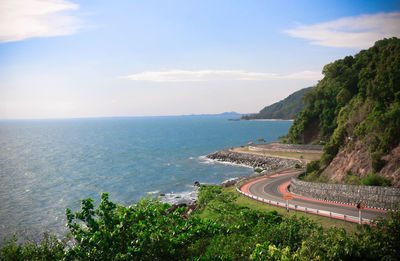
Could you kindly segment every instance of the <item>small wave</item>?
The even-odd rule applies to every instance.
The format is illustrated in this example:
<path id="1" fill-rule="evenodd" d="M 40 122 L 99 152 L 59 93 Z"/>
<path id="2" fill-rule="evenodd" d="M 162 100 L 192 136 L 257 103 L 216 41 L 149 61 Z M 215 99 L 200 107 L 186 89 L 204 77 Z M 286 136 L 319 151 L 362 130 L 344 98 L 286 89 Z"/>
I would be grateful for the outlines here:
<path id="1" fill-rule="evenodd" d="M 155 190 L 155 191 L 146 192 L 146 194 L 150 194 L 155 195 L 160 193 L 160 191 L 159 190 Z"/>
<path id="2" fill-rule="evenodd" d="M 179 192 L 175 192 L 167 193 L 163 196 L 160 197 L 161 201 L 168 203 L 172 205 L 174 204 L 187 203 L 185 204 L 191 203 L 197 200 L 198 193 L 198 189 L 194 189 L 190 191 Z"/>
<path id="3" fill-rule="evenodd" d="M 225 180 L 220 184 L 226 183 L 232 181 L 238 180 L 239 179 L 243 177 L 233 177 L 235 178 L 230 178 L 226 180 Z"/>

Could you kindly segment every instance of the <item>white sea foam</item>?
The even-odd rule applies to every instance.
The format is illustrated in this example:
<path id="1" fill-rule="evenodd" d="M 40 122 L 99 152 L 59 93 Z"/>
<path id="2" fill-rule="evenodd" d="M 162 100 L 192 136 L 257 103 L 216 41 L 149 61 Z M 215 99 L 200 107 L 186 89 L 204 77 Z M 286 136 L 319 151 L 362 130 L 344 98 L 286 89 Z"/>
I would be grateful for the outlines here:
<path id="1" fill-rule="evenodd" d="M 157 195 L 161 192 L 158 190 L 154 190 L 156 191 L 152 191 L 146 192 L 146 194 Z"/>
<path id="2" fill-rule="evenodd" d="M 198 189 L 192 186 L 193 190 L 190 191 L 165 193 L 165 196 L 162 196 L 160 197 L 161 201 L 168 203 L 172 205 L 174 204 L 187 203 L 191 203 L 197 200 L 198 193 Z"/>
<path id="3" fill-rule="evenodd" d="M 235 178 L 230 178 L 226 180 L 224 180 L 221 184 L 236 180 L 240 178 L 243 178 L 241 177 L 233 177 Z"/>

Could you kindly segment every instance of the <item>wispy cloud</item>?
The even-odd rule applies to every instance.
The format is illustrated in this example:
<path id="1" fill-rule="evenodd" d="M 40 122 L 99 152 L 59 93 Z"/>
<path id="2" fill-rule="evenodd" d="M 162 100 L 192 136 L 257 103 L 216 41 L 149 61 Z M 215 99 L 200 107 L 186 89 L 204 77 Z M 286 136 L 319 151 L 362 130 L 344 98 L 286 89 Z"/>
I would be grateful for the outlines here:
<path id="1" fill-rule="evenodd" d="M 400 37 L 400 12 L 383 13 L 347 17 L 332 21 L 313 25 L 301 25 L 294 29 L 284 31 L 291 36 L 311 40 L 311 44 L 334 47 L 354 48 L 358 49 L 371 47 L 375 41 L 385 38 L 395 37 Z"/>
<path id="2" fill-rule="evenodd" d="M 191 82 L 214 81 L 263 81 L 267 80 L 290 79 L 301 79 L 318 80 L 322 78 L 322 74 L 320 72 L 304 71 L 286 75 L 281 75 L 273 73 L 255 72 L 251 72 L 240 70 L 200 70 L 196 71 L 184 70 L 171 70 L 167 71 L 152 71 L 142 72 L 120 77 L 136 81 L 165 82 Z"/>
<path id="3" fill-rule="evenodd" d="M 0 0 L 0 42 L 5 42 L 20 41 L 28 38 L 37 37 L 44 37 L 74 34 L 80 27 L 80 22 L 76 17 L 63 13 L 66 11 L 79 9 L 79 5 L 63 0 Z"/>

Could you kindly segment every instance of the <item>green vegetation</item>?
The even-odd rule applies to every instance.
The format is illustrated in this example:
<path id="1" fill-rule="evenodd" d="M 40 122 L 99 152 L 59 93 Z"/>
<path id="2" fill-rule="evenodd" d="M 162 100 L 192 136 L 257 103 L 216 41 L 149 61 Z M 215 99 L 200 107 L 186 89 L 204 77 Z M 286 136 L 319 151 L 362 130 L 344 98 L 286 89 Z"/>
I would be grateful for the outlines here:
<path id="1" fill-rule="evenodd" d="M 376 42 L 374 46 L 357 54 L 353 57 L 349 56 L 326 65 L 323 69 L 324 78 L 309 92 L 305 94 L 304 99 L 307 105 L 306 109 L 301 112 L 291 127 L 284 141 L 290 143 L 309 143 L 327 141 L 321 161 L 320 168 L 324 169 L 333 159 L 341 148 L 345 148 L 349 152 L 360 146 L 368 147 L 371 167 L 374 173 L 378 172 L 387 164 L 382 158 L 400 143 L 400 39 L 392 38 Z"/>
<path id="2" fill-rule="evenodd" d="M 101 204 L 96 208 L 91 198 L 82 201 L 82 209 L 74 214 L 67 208 L 68 227 L 75 242 L 68 249 L 66 241 L 59 241 L 54 237 L 47 236 L 41 244 L 26 243 L 21 245 L 16 243 L 16 238 L 8 242 L 0 249 L 0 260 L 248 260 L 380 260 L 396 260 L 400 254 L 400 212 L 390 213 L 386 219 L 380 220 L 373 226 L 358 226 L 357 231 L 350 232 L 342 228 L 324 228 L 310 219 L 304 217 L 279 215 L 277 211 L 260 211 L 243 206 L 237 203 L 239 195 L 216 186 L 201 186 L 199 194 L 199 210 L 189 217 L 184 213 L 186 208 L 179 208 L 174 211 L 169 210 L 170 206 L 155 199 L 146 198 L 129 207 L 118 205 L 110 201 L 107 194 L 103 194 Z"/>
<path id="3" fill-rule="evenodd" d="M 357 224 L 348 222 L 346 222 L 321 216 L 313 215 L 302 212 L 292 211 L 286 212 L 288 211 L 284 208 L 270 205 L 262 203 L 244 196 L 240 194 L 233 203 L 243 207 L 246 207 L 253 210 L 267 212 L 272 211 L 276 211 L 279 216 L 286 217 L 291 217 L 295 215 L 299 218 L 302 217 L 307 218 L 319 225 L 323 227 L 328 229 L 333 227 L 342 228 L 349 232 L 355 232 L 357 229 Z M 228 187 L 226 188 L 222 188 L 221 193 L 236 193 L 235 187 Z M 200 216 L 203 218 L 206 217 L 203 211 Z"/>
<path id="4" fill-rule="evenodd" d="M 361 180 L 361 185 L 372 186 L 389 186 L 391 185 L 391 181 L 388 179 L 384 177 L 376 175 L 377 174 L 369 174 L 362 179 Z"/>
<path id="5" fill-rule="evenodd" d="M 346 170 L 345 183 L 347 184 L 356 185 L 360 185 L 361 183 L 361 178 L 358 176 L 354 174 L 349 170 L 347 172 Z"/>
<path id="6" fill-rule="evenodd" d="M 264 107 L 260 112 L 256 114 L 246 115 L 240 118 L 246 120 L 255 119 L 295 119 L 299 113 L 301 111 L 306 107 L 302 100 L 303 95 L 311 91 L 312 87 L 308 87 L 295 92 L 284 99 L 271 105 Z"/>
<path id="7" fill-rule="evenodd" d="M 261 168 L 254 168 L 254 171 L 258 173 L 260 173 L 264 170 Z"/>

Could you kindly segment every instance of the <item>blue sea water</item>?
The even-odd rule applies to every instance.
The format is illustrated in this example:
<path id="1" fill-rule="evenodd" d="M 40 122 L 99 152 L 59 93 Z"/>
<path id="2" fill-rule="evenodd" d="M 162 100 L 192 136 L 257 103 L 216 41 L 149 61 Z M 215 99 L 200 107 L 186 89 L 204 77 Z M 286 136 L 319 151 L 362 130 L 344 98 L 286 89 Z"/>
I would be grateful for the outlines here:
<path id="1" fill-rule="evenodd" d="M 228 121 L 228 117 L 206 116 L 185 117 L 104 118 L 93 119 L 25 120 L 0 121 L 0 242 L 16 233 L 21 239 L 36 239 L 44 230 L 59 235 L 65 234 L 65 208 L 79 210 L 81 198 L 93 197 L 98 204 L 101 192 L 109 192 L 112 201 L 128 205 L 151 193 L 155 194 L 166 193 L 165 201 L 171 201 L 193 196 L 193 182 L 208 183 L 220 183 L 228 179 L 253 173 L 251 168 L 226 165 L 208 161 L 202 156 L 227 147 L 243 145 L 263 137 L 267 141 L 275 141 L 280 136 L 285 134 L 292 123 L 289 121 Z"/>

